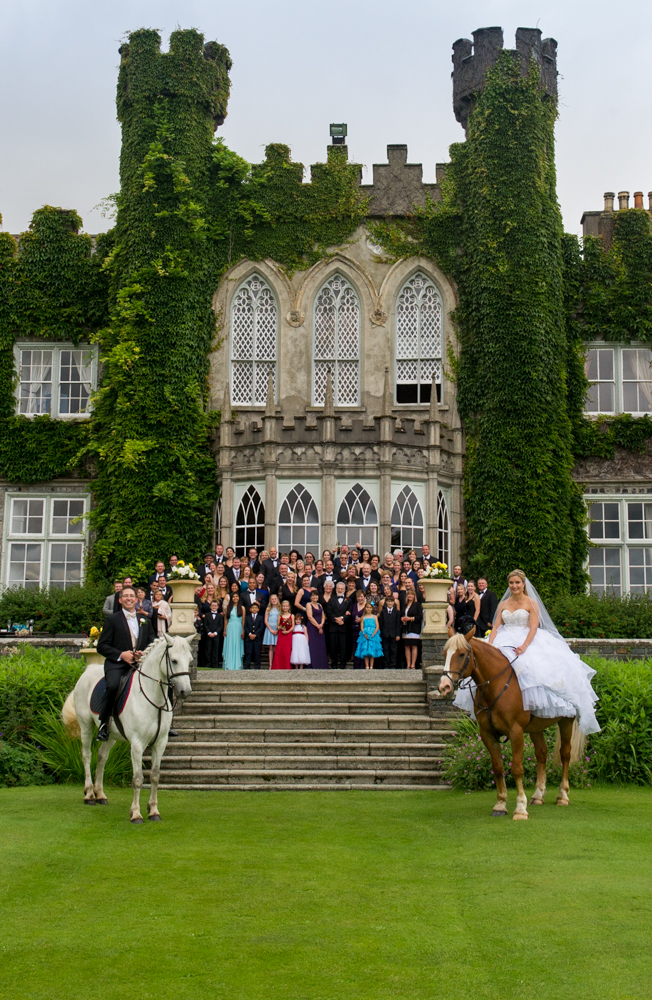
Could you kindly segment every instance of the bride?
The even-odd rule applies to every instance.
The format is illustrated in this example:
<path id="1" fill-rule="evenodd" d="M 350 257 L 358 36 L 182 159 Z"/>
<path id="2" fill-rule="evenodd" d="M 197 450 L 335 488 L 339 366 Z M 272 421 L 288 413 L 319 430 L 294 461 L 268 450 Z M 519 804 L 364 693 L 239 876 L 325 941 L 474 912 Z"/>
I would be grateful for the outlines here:
<path id="1" fill-rule="evenodd" d="M 578 655 L 572 652 L 556 628 L 533 586 L 520 568 L 509 574 L 508 589 L 497 609 L 491 633 L 487 641 L 499 648 L 512 663 L 521 690 L 524 709 L 540 718 L 577 717 L 580 731 L 586 735 L 600 730 L 593 707 L 598 700 L 590 682 L 595 673 Z M 454 704 L 473 715 L 473 701 L 474 687 L 459 689 Z"/>

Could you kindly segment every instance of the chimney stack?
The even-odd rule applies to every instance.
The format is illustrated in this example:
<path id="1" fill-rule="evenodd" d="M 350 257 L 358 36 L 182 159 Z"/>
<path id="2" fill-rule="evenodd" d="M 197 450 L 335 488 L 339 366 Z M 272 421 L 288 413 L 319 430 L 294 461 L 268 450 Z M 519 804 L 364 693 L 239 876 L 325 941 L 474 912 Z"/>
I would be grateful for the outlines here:
<path id="1" fill-rule="evenodd" d="M 604 212 L 613 212 L 614 208 L 614 204 L 615 192 L 604 192 Z"/>
<path id="2" fill-rule="evenodd" d="M 619 210 L 625 210 L 629 208 L 629 191 L 618 191 Z"/>
<path id="3" fill-rule="evenodd" d="M 644 209 L 643 198 L 643 191 L 634 192 L 634 209 Z"/>

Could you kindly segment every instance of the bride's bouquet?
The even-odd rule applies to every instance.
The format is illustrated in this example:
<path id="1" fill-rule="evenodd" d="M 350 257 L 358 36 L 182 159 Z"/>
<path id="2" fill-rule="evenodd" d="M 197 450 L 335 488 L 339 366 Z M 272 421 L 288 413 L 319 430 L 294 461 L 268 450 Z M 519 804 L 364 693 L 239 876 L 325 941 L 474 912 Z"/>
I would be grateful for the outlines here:
<path id="1" fill-rule="evenodd" d="M 179 560 L 174 568 L 168 575 L 168 581 L 181 580 L 199 580 L 199 576 L 190 562 L 186 565 L 184 561 Z"/>
<path id="2" fill-rule="evenodd" d="M 424 579 L 443 579 L 448 578 L 448 569 L 447 564 L 440 562 L 436 562 L 429 565 L 424 572 Z"/>

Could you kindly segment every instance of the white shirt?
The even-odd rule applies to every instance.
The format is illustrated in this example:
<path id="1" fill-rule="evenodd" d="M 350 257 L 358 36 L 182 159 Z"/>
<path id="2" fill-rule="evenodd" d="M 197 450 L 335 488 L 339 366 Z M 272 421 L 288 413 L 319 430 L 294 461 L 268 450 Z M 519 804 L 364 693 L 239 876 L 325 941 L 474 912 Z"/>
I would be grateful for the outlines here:
<path id="1" fill-rule="evenodd" d="M 128 626 L 132 635 L 132 644 L 135 647 L 139 637 L 139 629 L 137 613 L 135 612 L 129 612 L 123 608 L 123 613 L 126 618 Z"/>

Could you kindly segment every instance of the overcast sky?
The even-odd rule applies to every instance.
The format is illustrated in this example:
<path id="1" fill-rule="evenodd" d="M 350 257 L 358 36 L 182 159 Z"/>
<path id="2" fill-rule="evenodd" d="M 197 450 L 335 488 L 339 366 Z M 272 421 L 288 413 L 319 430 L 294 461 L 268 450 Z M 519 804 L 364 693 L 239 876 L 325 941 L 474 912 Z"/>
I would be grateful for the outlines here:
<path id="1" fill-rule="evenodd" d="M 410 162 L 423 162 L 425 181 L 434 181 L 435 162 L 447 161 L 449 144 L 464 139 L 452 113 L 451 80 L 451 42 L 482 26 L 501 25 L 507 47 L 513 47 L 516 27 L 536 27 L 558 40 L 560 119 L 557 128 L 558 193 L 567 231 L 578 232 L 582 210 L 601 209 L 604 190 L 644 190 L 652 189 L 652 138 L 647 116 L 652 79 L 652 4 L 637 0 L 607 3 L 602 0 L 445 0 L 113 0 L 0 0 L 2 33 L 0 38 L 2 155 L 0 159 L 0 206 L 6 231 L 18 232 L 27 227 L 33 211 L 44 203 L 78 209 L 89 232 L 99 232 L 110 225 L 93 206 L 118 188 L 119 131 L 114 104 L 120 39 L 138 27 L 157 27 L 166 49 L 171 29 L 194 26 L 229 48 L 233 62 L 229 116 L 220 131 L 228 145 L 253 163 L 262 159 L 267 142 L 287 142 L 295 159 L 307 165 L 324 159 L 330 121 L 348 123 L 349 157 L 365 165 L 365 181 L 371 180 L 371 164 L 385 161 L 387 143 L 408 143 Z"/>

